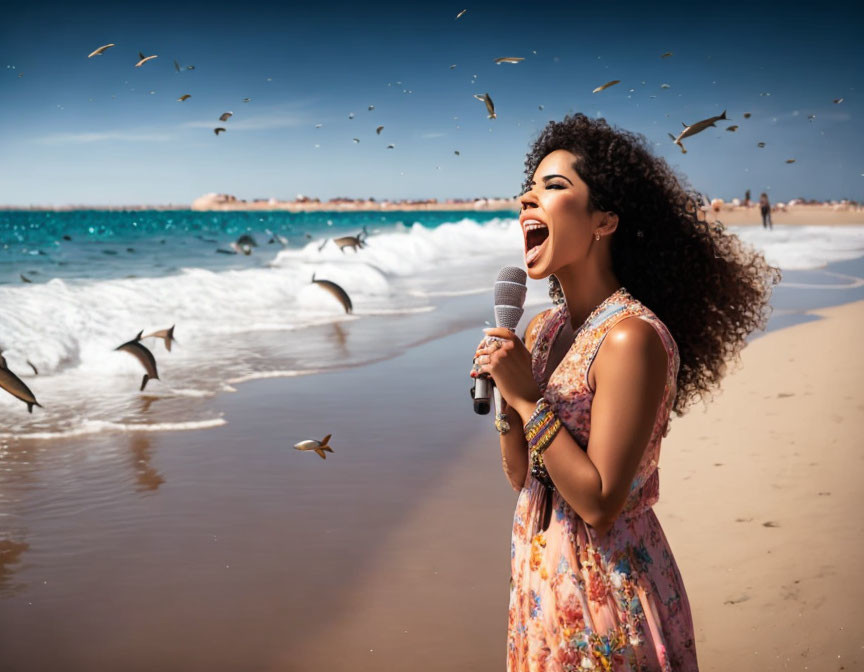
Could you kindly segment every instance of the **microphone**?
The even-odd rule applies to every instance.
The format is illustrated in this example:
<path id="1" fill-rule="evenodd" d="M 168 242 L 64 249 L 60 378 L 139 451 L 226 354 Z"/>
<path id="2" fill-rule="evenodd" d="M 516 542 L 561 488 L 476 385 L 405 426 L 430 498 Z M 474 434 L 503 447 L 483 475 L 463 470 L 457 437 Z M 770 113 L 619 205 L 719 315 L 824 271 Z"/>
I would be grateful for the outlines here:
<path id="1" fill-rule="evenodd" d="M 527 274 L 523 269 L 511 266 L 501 268 L 494 284 L 494 312 L 497 327 L 503 327 L 514 331 L 524 312 L 524 302 L 527 290 L 526 284 Z M 472 396 L 474 400 L 474 412 L 480 414 L 488 414 L 490 410 L 490 386 L 500 416 L 501 401 L 500 394 L 489 377 L 485 375 L 476 378 Z M 496 417 L 496 426 L 499 421 Z"/>

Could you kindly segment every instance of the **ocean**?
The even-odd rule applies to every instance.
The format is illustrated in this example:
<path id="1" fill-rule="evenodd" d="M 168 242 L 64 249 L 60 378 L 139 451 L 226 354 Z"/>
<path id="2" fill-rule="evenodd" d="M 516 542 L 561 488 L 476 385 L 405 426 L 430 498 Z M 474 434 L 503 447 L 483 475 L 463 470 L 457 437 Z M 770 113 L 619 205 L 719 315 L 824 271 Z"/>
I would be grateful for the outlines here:
<path id="1" fill-rule="evenodd" d="M 79 211 L 60 212 L 0 211 L 0 346 L 10 368 L 29 385 L 43 407 L 28 415 L 22 402 L 0 393 L 0 438 L 49 438 L 115 431 L 152 431 L 204 428 L 224 424 L 225 419 L 200 400 L 236 390 L 235 385 L 258 378 L 312 375 L 390 358 L 416 345 L 492 320 L 491 284 L 501 265 L 522 265 L 522 237 L 513 212 L 404 212 L 323 213 L 149 211 Z M 810 307 L 857 298 L 864 280 L 842 269 L 864 258 L 864 226 L 775 227 L 773 232 L 754 227 L 729 228 L 784 270 L 784 282 L 775 293 L 776 319 L 788 321 Z M 143 333 L 173 326 L 177 341 L 170 354 L 156 338 L 143 340 L 156 357 L 160 377 L 140 392 L 141 364 L 115 347 Z M 331 294 L 310 281 L 313 275 L 343 286 L 355 308 L 349 315 Z M 331 238 L 357 234 L 366 227 L 367 247 L 341 251 Z M 545 282 L 529 282 L 528 306 L 547 303 Z M 245 233 L 257 242 L 250 254 L 230 254 L 230 244 Z"/>

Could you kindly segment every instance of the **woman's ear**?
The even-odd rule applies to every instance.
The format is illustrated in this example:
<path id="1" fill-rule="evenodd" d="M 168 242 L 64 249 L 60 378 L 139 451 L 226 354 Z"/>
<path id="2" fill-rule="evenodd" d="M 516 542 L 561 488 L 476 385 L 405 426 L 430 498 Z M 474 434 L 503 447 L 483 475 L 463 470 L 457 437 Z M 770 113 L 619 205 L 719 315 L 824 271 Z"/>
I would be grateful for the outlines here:
<path id="1" fill-rule="evenodd" d="M 619 219 L 617 214 L 610 211 L 605 213 L 603 218 L 602 225 L 603 229 L 607 235 L 612 233 L 616 231 L 617 229 Z"/>

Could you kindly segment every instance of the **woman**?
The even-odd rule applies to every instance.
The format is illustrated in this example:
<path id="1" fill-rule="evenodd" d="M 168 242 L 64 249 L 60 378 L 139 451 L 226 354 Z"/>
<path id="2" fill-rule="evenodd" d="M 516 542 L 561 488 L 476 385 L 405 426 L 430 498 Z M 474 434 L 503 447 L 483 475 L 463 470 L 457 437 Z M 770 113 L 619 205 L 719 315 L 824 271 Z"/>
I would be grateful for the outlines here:
<path id="1" fill-rule="evenodd" d="M 671 411 L 682 415 L 687 405 L 715 387 L 724 373 L 726 360 L 739 354 L 748 333 L 764 326 L 771 286 L 779 281 L 779 272 L 736 237 L 700 219 L 700 209 L 665 162 L 651 155 L 643 138 L 577 114 L 546 126 L 526 158 L 526 186 L 520 200 L 527 272 L 534 279 L 549 277 L 557 305 L 530 320 L 524 342 L 505 329 L 491 329 L 476 351 L 472 376 L 489 374 L 501 392 L 510 429 L 502 423 L 500 441 L 505 475 L 519 494 L 514 518 L 511 549 L 512 568 L 507 653 L 509 670 L 608 670 L 689 672 L 697 669 L 691 613 L 681 577 L 652 506 L 660 493 L 657 468 L 661 438 L 667 434 Z"/>

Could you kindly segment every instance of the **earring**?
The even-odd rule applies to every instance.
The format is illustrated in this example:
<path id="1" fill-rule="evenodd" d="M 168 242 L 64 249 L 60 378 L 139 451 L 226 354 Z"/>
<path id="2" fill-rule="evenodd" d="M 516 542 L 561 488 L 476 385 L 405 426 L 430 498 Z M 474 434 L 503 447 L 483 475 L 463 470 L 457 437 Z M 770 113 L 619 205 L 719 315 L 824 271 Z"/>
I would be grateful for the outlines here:
<path id="1" fill-rule="evenodd" d="M 559 281 L 555 275 L 550 275 L 548 279 L 549 291 L 548 289 L 549 296 L 555 306 L 561 305 L 565 300 Z"/>
<path id="2" fill-rule="evenodd" d="M 600 239 L 600 235 L 599 233 L 595 233 L 595 238 L 598 242 Z"/>

